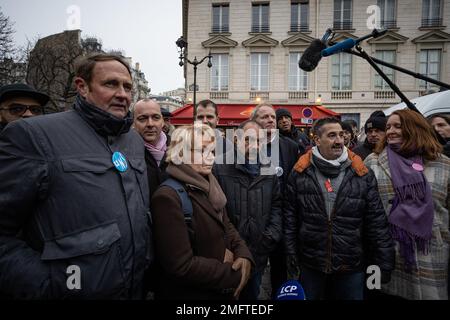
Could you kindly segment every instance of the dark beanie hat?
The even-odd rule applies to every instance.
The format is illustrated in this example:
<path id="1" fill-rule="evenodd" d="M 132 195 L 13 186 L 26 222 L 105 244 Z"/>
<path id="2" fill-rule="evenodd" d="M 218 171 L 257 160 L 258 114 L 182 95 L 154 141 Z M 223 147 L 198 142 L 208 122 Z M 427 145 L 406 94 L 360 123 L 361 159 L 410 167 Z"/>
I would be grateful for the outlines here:
<path id="1" fill-rule="evenodd" d="M 385 131 L 386 127 L 386 124 L 387 120 L 385 114 L 381 111 L 374 111 L 370 116 L 368 120 L 366 121 L 365 126 L 365 132 L 366 134 L 369 129 L 376 128 L 380 130 Z"/>
<path id="2" fill-rule="evenodd" d="M 276 112 L 276 120 L 278 123 L 279 119 L 283 116 L 286 116 L 292 119 L 292 115 L 291 112 L 286 109 L 282 108 L 281 109 L 277 109 Z"/>

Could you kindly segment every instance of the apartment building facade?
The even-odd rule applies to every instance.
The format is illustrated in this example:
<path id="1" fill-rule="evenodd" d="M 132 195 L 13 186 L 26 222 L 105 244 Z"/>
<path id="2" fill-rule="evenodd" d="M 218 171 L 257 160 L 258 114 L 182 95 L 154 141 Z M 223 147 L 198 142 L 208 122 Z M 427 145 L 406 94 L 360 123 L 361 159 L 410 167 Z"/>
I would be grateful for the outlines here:
<path id="1" fill-rule="evenodd" d="M 188 43 L 187 54 L 189 59 L 200 58 L 211 53 L 213 66 L 209 69 L 205 63 L 198 67 L 197 78 L 197 100 L 210 99 L 222 104 L 257 103 L 264 101 L 279 105 L 321 105 L 341 114 L 343 119 L 355 119 L 361 126 L 374 110 L 383 109 L 400 102 L 399 98 L 365 60 L 344 52 L 322 59 L 317 68 L 312 72 L 305 72 L 298 67 L 298 60 L 314 38 L 321 38 L 327 28 L 332 27 L 335 33 L 334 41 L 342 41 L 348 38 L 358 38 L 371 32 L 374 25 L 388 29 L 384 36 L 363 42 L 361 46 L 369 55 L 450 84 L 450 59 L 449 55 L 450 29 L 450 0 L 274 0 L 183 0 L 183 36 Z M 417 97 L 430 90 L 439 91 L 438 87 L 385 67 L 381 67 L 409 99 Z M 192 99 L 194 78 L 192 66 L 185 65 L 186 102 Z"/>

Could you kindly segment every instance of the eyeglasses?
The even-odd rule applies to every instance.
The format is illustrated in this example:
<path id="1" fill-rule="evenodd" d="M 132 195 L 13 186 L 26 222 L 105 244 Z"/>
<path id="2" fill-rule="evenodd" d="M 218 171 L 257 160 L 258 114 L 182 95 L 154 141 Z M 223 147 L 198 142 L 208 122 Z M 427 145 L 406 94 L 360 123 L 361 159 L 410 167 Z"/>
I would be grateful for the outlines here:
<path id="1" fill-rule="evenodd" d="M 30 105 L 16 104 L 12 104 L 5 108 L 1 108 L 0 110 L 7 110 L 11 115 L 16 116 L 22 116 L 28 109 L 34 115 L 42 115 L 44 111 L 43 107 L 39 105 Z"/>

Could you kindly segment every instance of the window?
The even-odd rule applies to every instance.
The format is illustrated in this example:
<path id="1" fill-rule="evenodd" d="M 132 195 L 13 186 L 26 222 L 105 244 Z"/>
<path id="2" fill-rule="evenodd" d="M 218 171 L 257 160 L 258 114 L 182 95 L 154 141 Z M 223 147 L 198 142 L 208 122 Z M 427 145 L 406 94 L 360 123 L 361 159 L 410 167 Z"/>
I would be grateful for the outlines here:
<path id="1" fill-rule="evenodd" d="M 307 1 L 292 1 L 291 4 L 291 32 L 308 31 L 309 27 L 308 19 L 309 15 L 309 2 Z"/>
<path id="2" fill-rule="evenodd" d="M 332 56 L 332 90 L 351 90 L 352 85 L 351 72 L 351 55 L 346 53 L 340 53 Z"/>
<path id="3" fill-rule="evenodd" d="M 213 54 L 212 57 L 211 80 L 211 91 L 228 91 L 229 62 L 228 64 L 228 54 Z"/>
<path id="4" fill-rule="evenodd" d="M 334 0 L 334 29 L 341 30 L 347 30 L 352 28 L 352 1 L 350 0 Z"/>
<path id="5" fill-rule="evenodd" d="M 269 89 L 269 53 L 251 53 L 251 91 L 265 91 Z"/>
<path id="6" fill-rule="evenodd" d="M 252 27 L 251 31 L 254 32 L 269 32 L 269 4 L 253 4 L 252 7 Z"/>
<path id="7" fill-rule="evenodd" d="M 358 113 L 341 113 L 341 121 L 353 120 L 357 123 L 357 127 L 360 128 L 360 114 Z"/>
<path id="8" fill-rule="evenodd" d="M 441 0 L 423 0 L 422 5 L 422 27 L 441 26 L 442 24 L 441 13 Z"/>
<path id="9" fill-rule="evenodd" d="M 213 5 L 213 19 L 212 32 L 215 33 L 229 32 L 229 5 L 227 4 L 224 4 L 220 5 Z"/>
<path id="10" fill-rule="evenodd" d="M 378 0 L 378 5 L 381 11 L 380 14 L 381 21 L 380 22 L 380 27 L 383 28 L 395 28 L 396 26 L 396 5 L 395 0 Z"/>
<path id="11" fill-rule="evenodd" d="M 384 61 L 388 63 L 395 64 L 395 50 L 379 50 L 381 51 L 376 51 L 376 58 L 380 60 Z M 388 90 L 392 89 L 390 87 L 377 72 L 375 75 L 375 82 L 374 80 L 375 89 L 382 90 Z M 378 66 L 382 69 L 381 70 L 387 75 L 390 80 L 394 82 L 394 70 L 385 66 Z"/>
<path id="12" fill-rule="evenodd" d="M 307 91 L 307 73 L 299 68 L 298 63 L 301 57 L 302 53 L 298 52 L 290 53 L 289 60 L 289 68 L 288 85 L 290 91 Z"/>
<path id="13" fill-rule="evenodd" d="M 420 73 L 428 77 L 438 80 L 440 80 L 440 70 L 441 50 L 421 50 L 420 55 Z M 425 89 L 429 89 L 434 85 L 430 83 L 420 80 L 420 88 Z"/>

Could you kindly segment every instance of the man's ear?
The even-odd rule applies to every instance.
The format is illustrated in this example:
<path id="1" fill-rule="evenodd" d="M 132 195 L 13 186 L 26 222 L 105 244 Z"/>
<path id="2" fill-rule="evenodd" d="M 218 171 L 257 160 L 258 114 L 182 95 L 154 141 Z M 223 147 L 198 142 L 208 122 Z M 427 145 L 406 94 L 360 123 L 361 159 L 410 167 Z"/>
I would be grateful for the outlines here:
<path id="1" fill-rule="evenodd" d="M 320 146 L 320 137 L 318 135 L 314 135 L 313 138 L 314 141 L 316 146 Z"/>
<path id="2" fill-rule="evenodd" d="M 84 79 L 80 77 L 76 77 L 74 80 L 75 86 L 77 90 L 77 91 L 82 97 L 86 98 L 87 95 L 89 91 L 89 87 L 87 83 Z"/>

